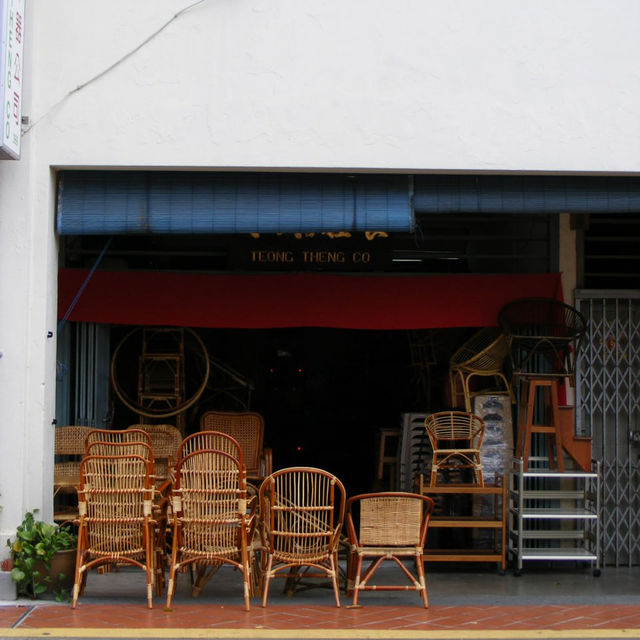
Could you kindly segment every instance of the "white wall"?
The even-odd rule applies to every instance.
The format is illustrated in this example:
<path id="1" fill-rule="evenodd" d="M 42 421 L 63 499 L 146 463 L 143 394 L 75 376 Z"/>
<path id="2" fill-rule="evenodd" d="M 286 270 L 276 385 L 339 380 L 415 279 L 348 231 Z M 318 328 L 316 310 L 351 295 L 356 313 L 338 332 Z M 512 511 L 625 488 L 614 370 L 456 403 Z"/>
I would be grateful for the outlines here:
<path id="1" fill-rule="evenodd" d="M 0 161 L 0 503 L 0 549 L 26 509 L 40 508 L 45 519 L 51 516 L 52 419 L 54 415 L 55 341 L 45 335 L 55 329 L 57 253 L 53 229 L 55 188 L 51 170 L 60 167 L 113 167 L 373 169 L 420 171 L 457 171 L 640 172 L 640 37 L 640 3 L 635 0 L 482 0 L 203 0 L 172 20 L 191 0 L 27 0 L 24 115 L 29 116 L 21 161 Z"/>
<path id="2" fill-rule="evenodd" d="M 42 131 L 43 160 L 59 165 L 238 167 L 328 167 L 482 171 L 640 171 L 640 64 L 640 4 L 635 0 L 533 0 L 517 2 L 510 0 L 204 0 L 181 15 L 150 42 L 143 41 L 193 0 L 31 0 L 29 18 L 36 21 L 40 53 L 36 70 L 37 98 L 29 115 Z M 111 66 L 141 44 L 140 49 L 97 80 L 69 96 L 73 90 Z"/>

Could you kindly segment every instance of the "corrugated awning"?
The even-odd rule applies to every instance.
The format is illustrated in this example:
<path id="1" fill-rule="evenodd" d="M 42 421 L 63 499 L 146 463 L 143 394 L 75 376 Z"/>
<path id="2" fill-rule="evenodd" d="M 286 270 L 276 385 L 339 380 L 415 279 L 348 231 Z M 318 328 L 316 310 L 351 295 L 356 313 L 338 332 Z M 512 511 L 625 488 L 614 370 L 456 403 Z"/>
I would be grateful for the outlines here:
<path id="1" fill-rule="evenodd" d="M 409 176 L 266 173 L 146 172 L 102 171 L 65 171 L 60 173 L 57 214 L 57 230 L 62 235 L 161 233 L 191 234 L 200 233 L 215 234 L 344 231 L 409 231 L 414 227 Z"/>
<path id="2" fill-rule="evenodd" d="M 640 213 L 640 178 L 591 176 L 540 176 L 454 175 L 450 176 L 436 175 L 415 176 L 414 208 L 416 213 L 563 213 Z"/>

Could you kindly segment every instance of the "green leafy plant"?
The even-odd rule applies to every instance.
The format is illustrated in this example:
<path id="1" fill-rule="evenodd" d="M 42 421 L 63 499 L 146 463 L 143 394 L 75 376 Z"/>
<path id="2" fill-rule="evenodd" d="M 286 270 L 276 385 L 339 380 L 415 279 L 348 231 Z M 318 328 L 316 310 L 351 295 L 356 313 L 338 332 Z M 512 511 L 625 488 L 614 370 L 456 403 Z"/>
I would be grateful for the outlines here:
<path id="1" fill-rule="evenodd" d="M 7 543 L 11 550 L 11 557 L 13 561 L 13 568 L 11 572 L 12 580 L 17 583 L 18 594 L 33 598 L 37 598 L 47 591 L 52 592 L 59 601 L 68 597 L 68 588 L 63 587 L 63 582 L 69 577 L 61 572 L 54 578 L 48 573 L 51 568 L 51 562 L 57 552 L 67 550 L 75 549 L 77 542 L 77 536 L 69 527 L 46 523 L 35 519 L 36 510 L 32 512 L 27 512 L 21 524 L 17 527 L 15 540 L 8 539 Z"/>

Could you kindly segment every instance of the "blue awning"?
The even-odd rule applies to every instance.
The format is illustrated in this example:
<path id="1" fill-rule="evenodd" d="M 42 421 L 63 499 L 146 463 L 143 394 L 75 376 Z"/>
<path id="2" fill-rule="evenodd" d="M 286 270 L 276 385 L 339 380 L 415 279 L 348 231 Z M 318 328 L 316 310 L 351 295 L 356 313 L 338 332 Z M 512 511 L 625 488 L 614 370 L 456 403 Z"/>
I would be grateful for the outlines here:
<path id="1" fill-rule="evenodd" d="M 524 176 L 422 175 L 415 177 L 414 209 L 416 213 L 613 213 L 640 213 L 640 178 L 631 177 L 575 176 Z"/>
<path id="2" fill-rule="evenodd" d="M 345 231 L 410 231 L 413 227 L 411 181 L 407 175 L 369 175 L 253 173 L 63 171 L 60 175 L 57 214 L 57 231 L 65 235 L 160 233 L 192 234 L 205 232 L 210 234 Z"/>

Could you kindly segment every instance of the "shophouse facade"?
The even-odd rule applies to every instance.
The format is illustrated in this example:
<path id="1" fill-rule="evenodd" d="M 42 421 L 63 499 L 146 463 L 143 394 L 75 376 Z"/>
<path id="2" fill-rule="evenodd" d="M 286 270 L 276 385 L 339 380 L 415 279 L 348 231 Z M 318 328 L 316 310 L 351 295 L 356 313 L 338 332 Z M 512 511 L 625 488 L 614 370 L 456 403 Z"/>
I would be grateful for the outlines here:
<path id="1" fill-rule="evenodd" d="M 10 536 L 26 510 L 38 509 L 45 520 L 53 518 L 53 445 L 55 424 L 84 421 L 100 426 L 110 420 L 109 354 L 119 333 L 103 338 L 114 327 L 174 325 L 212 331 L 327 330 L 395 332 L 490 326 L 500 304 L 521 294 L 554 296 L 597 310 L 615 287 L 626 311 L 616 304 L 613 323 L 626 319 L 625 335 L 636 334 L 635 286 L 622 272 L 640 273 L 629 258 L 616 281 L 616 267 L 589 293 L 584 254 L 589 216 L 626 216 L 625 223 L 640 219 L 640 73 L 638 69 L 640 8 L 634 0 L 509 3 L 505 0 L 439 2 L 372 0 L 351 2 L 171 0 L 122 1 L 26 0 L 25 7 L 20 159 L 0 159 L 0 414 L 0 538 Z M 628 493 L 637 480 L 632 446 L 618 435 L 638 430 L 638 383 L 627 375 L 625 421 L 604 430 L 607 411 L 578 416 L 604 452 L 604 433 L 615 432 L 615 459 L 624 461 L 627 479 L 612 484 Z M 77 353 L 95 347 L 90 409 L 79 409 Z M 610 548 L 612 562 L 637 563 L 640 550 L 624 541 L 620 553 Z M 398 334 L 364 334 L 356 338 L 379 349 L 380 340 L 395 344 Z M 354 344 L 350 336 L 313 334 L 307 340 Z M 360 370 L 376 368 L 382 378 L 391 358 L 364 362 Z M 597 385 L 584 383 L 577 395 L 612 396 Z M 224 334 L 216 348 L 229 350 L 239 334 Z M 633 500 L 625 510 L 626 524 L 637 527 Z M 291 438 L 290 424 L 273 439 Z M 610 340 L 607 328 L 592 344 Z"/>

